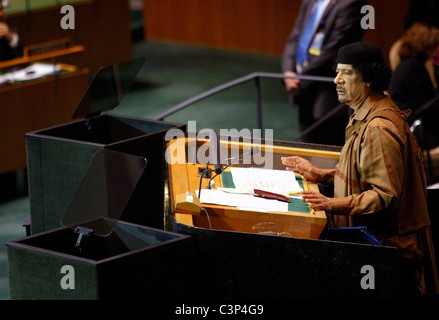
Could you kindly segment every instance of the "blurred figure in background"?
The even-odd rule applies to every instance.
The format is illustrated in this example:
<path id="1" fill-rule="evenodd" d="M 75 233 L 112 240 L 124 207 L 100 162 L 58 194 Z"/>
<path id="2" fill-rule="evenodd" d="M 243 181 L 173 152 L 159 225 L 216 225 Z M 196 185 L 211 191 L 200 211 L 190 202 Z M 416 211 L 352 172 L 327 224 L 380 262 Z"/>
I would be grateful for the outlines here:
<path id="1" fill-rule="evenodd" d="M 404 30 L 409 29 L 414 23 L 419 22 L 423 22 L 428 24 L 434 27 L 439 29 L 439 0 L 410 0 L 409 9 L 406 16 L 404 20 Z M 438 48 L 432 62 L 428 61 L 426 64 L 427 69 L 432 77 L 439 80 L 439 46 Z M 436 89 L 436 83 L 434 79 L 434 84 Z"/>
<path id="2" fill-rule="evenodd" d="M 294 27 L 286 43 L 282 59 L 282 72 L 286 75 L 305 75 L 334 77 L 333 65 L 338 49 L 344 45 L 358 41 L 362 38 L 364 31 L 361 27 L 361 9 L 367 2 L 363 0 L 340 0 L 336 1 L 324 0 L 303 0 L 301 8 Z M 324 117 L 339 104 L 337 98 L 334 83 L 328 83 L 295 79 L 284 79 L 285 85 L 290 94 L 292 104 L 299 107 L 299 121 L 301 134 L 318 120 Z M 303 137 L 305 142 L 338 145 L 344 145 L 344 129 L 348 119 L 348 111 L 344 108 L 334 115 L 327 121 Z"/>
<path id="3" fill-rule="evenodd" d="M 402 109 L 411 109 L 414 114 L 416 111 L 436 95 L 436 80 L 432 68 L 433 58 L 436 54 L 439 43 L 439 29 L 431 26 L 425 23 L 416 22 L 407 30 L 398 42 L 397 58 L 388 91 L 394 102 Z M 410 125 L 416 120 L 416 116 L 412 115 L 408 120 Z M 394 64 L 396 59 L 391 59 Z"/>
<path id="4" fill-rule="evenodd" d="M 435 69 L 433 61 L 437 55 L 437 50 L 439 43 L 439 29 L 423 22 L 416 22 L 404 33 L 403 37 L 396 42 L 398 50 L 397 58 L 399 61 L 394 69 L 388 92 L 401 109 L 410 109 L 412 114 L 407 120 L 422 149 L 427 151 L 433 149 L 439 145 L 439 136 L 436 120 L 439 116 L 439 103 L 435 101 L 438 93 Z M 433 176 L 431 159 L 429 151 L 427 153 L 427 158 L 430 175 Z"/>
<path id="5" fill-rule="evenodd" d="M 439 29 L 439 0 L 410 0 L 409 9 L 406 16 L 404 20 L 404 29 L 406 30 L 410 28 L 415 22 L 425 22 Z"/>
<path id="6" fill-rule="evenodd" d="M 1 0 L 0 3 L 0 61 L 4 61 L 20 57 L 24 54 L 20 42 L 19 37 L 17 32 L 10 28 L 8 24 L 4 21 L 6 16 L 5 13 L 4 8 L 8 6 L 9 1 L 5 0 Z"/>

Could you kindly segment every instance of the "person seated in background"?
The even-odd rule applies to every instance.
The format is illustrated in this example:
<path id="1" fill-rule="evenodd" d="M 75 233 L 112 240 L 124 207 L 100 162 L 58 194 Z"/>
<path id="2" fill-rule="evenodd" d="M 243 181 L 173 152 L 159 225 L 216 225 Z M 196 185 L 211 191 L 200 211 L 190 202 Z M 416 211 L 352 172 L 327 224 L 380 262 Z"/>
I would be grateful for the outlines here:
<path id="1" fill-rule="evenodd" d="M 426 24 L 417 22 L 408 29 L 397 43 L 398 49 L 393 50 L 396 55 L 390 57 L 390 61 L 394 63 L 393 67 L 395 68 L 389 86 L 388 92 L 392 99 L 402 110 L 411 109 L 413 114 L 436 95 L 434 72 L 429 72 L 428 65 L 432 66 L 433 57 L 435 56 L 439 43 L 439 29 Z M 407 120 L 410 125 L 416 120 L 416 116 L 412 116 Z"/>
<path id="2" fill-rule="evenodd" d="M 8 24 L 5 21 L 6 14 L 5 16 L 4 8 L 8 5 L 8 1 L 2 0 L 4 1 L 0 1 L 0 61 L 4 61 L 14 59 L 23 56 L 23 49 L 17 32 L 10 28 Z"/>

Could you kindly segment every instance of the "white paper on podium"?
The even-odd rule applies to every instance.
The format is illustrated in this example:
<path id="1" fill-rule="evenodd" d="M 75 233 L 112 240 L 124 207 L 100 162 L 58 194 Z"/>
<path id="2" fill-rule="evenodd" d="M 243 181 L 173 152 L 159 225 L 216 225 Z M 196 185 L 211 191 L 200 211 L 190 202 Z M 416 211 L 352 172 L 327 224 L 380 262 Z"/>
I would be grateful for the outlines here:
<path id="1" fill-rule="evenodd" d="M 53 64 L 41 63 L 35 63 L 29 66 L 22 69 L 12 72 L 11 75 L 14 81 L 28 81 L 44 77 L 55 73 L 59 71 L 57 66 Z"/>
<path id="2" fill-rule="evenodd" d="M 234 184 L 237 189 L 249 190 L 258 189 L 271 190 L 278 193 L 286 193 L 303 191 L 296 179 L 294 172 L 285 170 L 274 170 L 258 168 L 230 168 Z"/>
<path id="3" fill-rule="evenodd" d="M 225 192 L 220 190 L 202 189 L 201 194 L 200 202 L 205 203 L 221 205 L 228 206 L 233 206 L 244 210 L 261 211 L 266 212 L 271 211 L 288 212 L 288 202 L 285 202 L 272 199 L 267 199 L 256 197 L 250 194 L 234 193 Z M 196 193 L 198 196 L 198 189 Z"/>

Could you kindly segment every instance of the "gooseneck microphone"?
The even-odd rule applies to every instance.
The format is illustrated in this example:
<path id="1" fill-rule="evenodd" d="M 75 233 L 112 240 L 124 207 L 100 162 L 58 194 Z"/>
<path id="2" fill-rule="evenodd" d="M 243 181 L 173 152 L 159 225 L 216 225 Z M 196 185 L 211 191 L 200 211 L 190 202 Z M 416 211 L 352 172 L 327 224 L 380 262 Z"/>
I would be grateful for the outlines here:
<path id="1" fill-rule="evenodd" d="M 198 198 L 200 198 L 201 192 L 201 186 L 204 175 L 208 173 L 213 171 L 217 174 L 221 173 L 223 169 L 220 158 L 221 151 L 220 140 L 218 134 L 213 129 L 205 128 L 199 132 L 197 136 L 203 133 L 207 132 L 209 139 L 210 143 L 209 150 L 209 159 L 210 157 L 209 163 L 214 165 L 214 170 L 207 168 L 202 172 L 200 178 Z"/>
<path id="2" fill-rule="evenodd" d="M 210 144 L 210 163 L 214 165 L 214 169 L 215 173 L 219 174 L 222 170 L 223 165 L 222 167 L 220 156 L 221 152 L 220 140 L 218 134 L 212 129 L 208 129 L 209 138 Z"/>
<path id="3" fill-rule="evenodd" d="M 198 197 L 200 200 L 201 192 L 202 180 L 205 174 L 215 172 L 214 176 L 210 178 L 207 189 L 210 189 L 211 182 L 215 177 L 219 175 L 236 160 L 239 160 L 247 156 L 256 154 L 260 152 L 259 147 L 253 147 L 252 149 L 238 157 L 233 157 L 225 159 L 221 161 L 220 157 L 221 151 L 220 140 L 218 134 L 212 129 L 203 129 L 199 133 L 207 133 L 209 137 L 210 144 L 209 149 L 209 163 L 214 166 L 214 170 L 207 168 L 202 171 L 200 177 Z M 225 167 L 221 163 L 228 163 Z"/>
<path id="4" fill-rule="evenodd" d="M 240 160 L 243 158 L 247 156 L 251 156 L 260 152 L 260 148 L 256 146 L 257 147 L 253 147 L 252 149 L 238 157 L 232 157 L 224 160 L 228 160 L 228 164 L 223 168 L 222 168 L 220 172 L 216 172 L 216 175 L 212 177 L 211 178 L 208 183 L 207 189 L 208 189 L 212 188 L 210 186 L 211 182 L 214 178 L 220 174 L 231 165 L 235 163 L 232 162 L 236 160 Z M 201 185 L 200 183 L 200 187 L 201 189 Z"/>

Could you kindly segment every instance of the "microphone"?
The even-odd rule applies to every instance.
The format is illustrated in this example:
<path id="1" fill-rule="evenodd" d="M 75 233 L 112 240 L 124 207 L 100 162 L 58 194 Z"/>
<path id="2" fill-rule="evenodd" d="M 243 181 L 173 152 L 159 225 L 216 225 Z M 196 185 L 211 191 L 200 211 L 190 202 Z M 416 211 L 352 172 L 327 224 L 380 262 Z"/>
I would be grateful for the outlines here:
<path id="1" fill-rule="evenodd" d="M 203 129 L 197 134 L 196 139 L 195 145 L 197 145 L 197 143 L 199 136 L 207 137 L 208 136 L 210 142 L 209 149 L 209 160 L 208 164 L 213 164 L 214 166 L 214 171 L 217 173 L 221 171 L 222 167 L 220 159 L 221 149 L 220 144 L 220 140 L 218 134 L 212 129 L 207 128 Z M 197 158 L 197 154 L 196 147 L 194 148 L 195 152 L 195 158 Z"/>
<path id="2" fill-rule="evenodd" d="M 209 138 L 210 143 L 209 150 L 210 164 L 213 164 L 214 170 L 206 168 L 201 174 L 200 178 L 198 198 L 200 198 L 201 191 L 201 187 L 203 176 L 208 172 L 214 171 L 217 175 L 221 173 L 223 169 L 220 158 L 221 149 L 220 144 L 220 140 L 218 134 L 212 129 L 206 128 L 201 130 L 197 136 L 201 133 L 207 131 Z"/>
<path id="3" fill-rule="evenodd" d="M 254 147 L 249 151 L 245 153 L 238 157 L 233 157 L 225 159 L 226 160 L 230 160 L 228 164 L 223 168 L 222 168 L 220 172 L 216 172 L 218 173 L 210 179 L 208 184 L 207 189 L 211 189 L 210 184 L 213 179 L 220 174 L 231 165 L 232 165 L 234 160 L 240 160 L 245 157 L 247 156 L 256 154 L 260 152 L 260 148 L 256 146 L 257 147 Z"/>
<path id="4" fill-rule="evenodd" d="M 222 172 L 222 166 L 221 162 L 220 157 L 221 150 L 219 137 L 216 132 L 212 129 L 208 129 L 209 138 L 210 144 L 210 156 L 211 160 L 210 161 L 214 166 L 214 172 L 218 174 Z"/>
<path id="5" fill-rule="evenodd" d="M 230 161 L 239 160 L 249 155 L 253 155 L 258 153 L 260 152 L 260 148 L 256 146 L 257 147 L 253 147 L 252 149 L 238 157 L 231 157 L 223 160 L 223 161 L 228 160 L 226 161 L 232 160 Z M 228 167 L 230 165 L 229 163 Z"/>
<path id="6" fill-rule="evenodd" d="M 257 147 L 254 147 L 249 151 L 245 153 L 238 157 L 231 157 L 223 160 L 225 161 L 229 161 L 229 163 L 223 168 L 222 169 L 222 164 L 218 172 L 215 170 L 216 175 L 210 178 L 210 179 L 208 183 L 207 189 L 208 189 L 212 188 L 210 186 L 211 182 L 214 178 L 220 174 L 227 168 L 231 165 L 232 165 L 234 160 L 239 160 L 249 155 L 253 155 L 258 153 L 260 152 L 260 148 L 256 146 Z M 200 179 L 198 197 L 200 200 L 201 190 L 201 186 L 203 177 L 205 173 L 210 170 L 206 170 L 204 171 L 203 171 L 200 177 Z M 219 155 L 219 153 L 216 154 Z M 220 163 L 220 161 L 217 162 Z"/>

